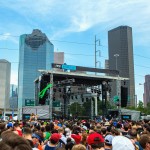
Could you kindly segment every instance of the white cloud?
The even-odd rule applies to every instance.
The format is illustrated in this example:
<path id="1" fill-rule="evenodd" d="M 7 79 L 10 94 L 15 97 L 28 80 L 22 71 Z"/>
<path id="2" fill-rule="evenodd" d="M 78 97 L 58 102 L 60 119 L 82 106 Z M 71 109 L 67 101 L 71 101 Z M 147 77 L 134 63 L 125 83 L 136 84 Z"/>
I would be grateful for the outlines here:
<path id="1" fill-rule="evenodd" d="M 5 40 L 9 39 L 11 34 L 9 33 L 3 33 L 5 34 L 0 34 L 0 40 Z"/>
<path id="2" fill-rule="evenodd" d="M 117 25 L 130 25 L 138 32 L 142 31 L 146 35 L 146 31 L 150 31 L 150 25 L 149 27 L 150 22 L 149 18 L 150 12 L 150 1 L 144 0 L 129 0 L 123 1 L 117 0 L 112 2 L 112 0 L 91 0 L 89 1 L 85 0 L 81 0 L 77 2 L 76 0 L 66 0 L 64 1 L 60 0 L 54 1 L 56 0 L 31 0 L 33 1 L 25 0 L 16 0 L 15 2 L 10 4 L 11 1 L 1 1 L 1 7 L 3 6 L 12 10 L 25 17 L 26 21 L 30 24 L 30 26 L 38 24 L 38 22 L 46 22 L 45 26 L 56 26 L 55 21 L 60 20 L 60 27 L 56 28 L 54 32 L 59 36 L 60 34 L 64 36 L 71 32 L 80 32 L 85 31 L 97 25 L 101 26 L 102 22 L 106 24 L 103 28 L 111 29 Z M 66 24 L 66 26 L 61 25 L 62 24 Z M 36 18 L 36 23 L 35 21 Z"/>
<path id="3" fill-rule="evenodd" d="M 12 33 L 2 33 L 4 34 L 0 34 L 0 41 L 11 41 L 16 44 L 20 43 L 19 42 L 18 37 L 16 37 L 12 35 L 10 34 Z"/>

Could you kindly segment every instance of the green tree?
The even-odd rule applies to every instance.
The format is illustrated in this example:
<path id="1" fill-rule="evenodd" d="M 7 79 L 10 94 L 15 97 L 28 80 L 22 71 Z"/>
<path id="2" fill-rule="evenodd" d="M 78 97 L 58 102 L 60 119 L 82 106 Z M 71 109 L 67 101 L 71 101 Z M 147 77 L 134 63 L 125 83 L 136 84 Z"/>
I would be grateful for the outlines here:
<path id="1" fill-rule="evenodd" d="M 138 104 L 138 108 L 142 108 L 140 109 L 144 108 L 144 105 L 142 101 L 140 100 Z"/>
<path id="2" fill-rule="evenodd" d="M 145 110 L 145 114 L 148 115 L 150 115 L 150 101 L 149 103 L 148 101 L 147 106 L 144 110 Z"/>
<path id="3" fill-rule="evenodd" d="M 71 104 L 70 107 L 70 112 L 72 115 L 79 114 L 77 115 L 82 115 L 83 109 L 79 103 L 75 102 Z"/>

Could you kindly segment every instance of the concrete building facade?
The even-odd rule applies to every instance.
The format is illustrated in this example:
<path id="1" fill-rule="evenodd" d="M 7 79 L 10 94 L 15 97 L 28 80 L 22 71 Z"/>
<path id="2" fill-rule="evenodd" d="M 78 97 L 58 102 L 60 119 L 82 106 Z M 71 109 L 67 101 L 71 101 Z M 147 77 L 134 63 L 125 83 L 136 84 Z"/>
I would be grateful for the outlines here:
<path id="1" fill-rule="evenodd" d="M 54 63 L 59 64 L 64 64 L 64 52 L 54 52 Z M 62 69 L 54 68 L 53 69 L 53 70 L 58 71 L 64 71 Z"/>
<path id="2" fill-rule="evenodd" d="M 131 106 L 135 106 L 135 89 L 134 70 L 134 66 L 133 49 L 132 30 L 132 28 L 128 26 L 120 26 L 116 28 L 109 31 L 108 32 L 108 37 L 109 55 L 109 69 L 114 69 L 119 70 L 119 76 L 122 77 L 129 78 L 129 81 L 122 82 L 120 85 L 128 88 L 128 105 Z M 116 85 L 114 83 L 113 85 L 112 92 L 111 96 L 117 95 L 116 90 L 114 90 Z"/>
<path id="3" fill-rule="evenodd" d="M 0 59 L 0 109 L 5 110 L 3 109 L 7 109 L 9 108 L 9 104 L 10 88 L 10 83 L 11 67 L 11 63 L 4 59 Z"/>

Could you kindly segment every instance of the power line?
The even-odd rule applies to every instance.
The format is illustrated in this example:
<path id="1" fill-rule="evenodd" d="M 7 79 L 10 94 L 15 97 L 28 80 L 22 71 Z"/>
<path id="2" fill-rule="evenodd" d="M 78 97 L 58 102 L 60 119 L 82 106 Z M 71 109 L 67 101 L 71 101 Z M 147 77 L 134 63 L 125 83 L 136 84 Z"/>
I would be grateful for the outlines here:
<path id="1" fill-rule="evenodd" d="M 73 53 L 63 53 L 67 55 L 81 56 L 95 57 L 95 55 L 89 54 L 90 55 L 85 54 L 81 54 Z M 135 64 L 133 65 L 144 68 L 150 68 L 150 67 L 146 66 L 143 66 Z M 107 60 L 107 57 L 103 56 L 98 57 L 101 58 L 106 58 Z M 14 51 L 15 50 L 19 50 L 17 49 L 8 49 L 10 50 Z M 0 48 L 1 49 L 6 49 L 8 48 Z M 147 59 L 148 59 L 148 58 L 147 57 Z M 149 57 L 149 59 L 150 59 L 150 58 Z"/>
<path id="2" fill-rule="evenodd" d="M 150 68 L 150 67 L 146 66 L 143 66 L 135 64 L 135 66 L 137 66 L 145 68 Z"/>
<path id="3" fill-rule="evenodd" d="M 95 43 L 84 43 L 72 41 L 64 41 L 52 39 L 50 41 L 62 42 L 76 44 L 89 45 L 94 45 L 95 47 Z M 16 35 L 8 35 L 0 34 L 0 36 L 5 36 L 3 37 L 8 36 L 6 37 L 10 36 L 15 37 L 20 37 Z M 144 56 L 137 54 L 133 54 L 136 56 L 142 57 L 148 59 L 150 59 L 149 57 Z M 17 50 L 19 49 L 14 49 L 4 48 L 0 48 L 1 49 L 13 50 Z M 108 47 L 107 48 L 109 47 L 105 45 L 100 45 L 102 44 L 96 46 Z"/>
<path id="4" fill-rule="evenodd" d="M 66 41 L 56 40 L 49 40 L 52 41 L 60 42 L 71 43 L 75 44 L 88 45 L 96 45 L 94 44 L 90 43 L 92 44 L 88 43 L 83 43 L 70 41 Z"/>
<path id="5" fill-rule="evenodd" d="M 133 54 L 136 56 L 142 57 L 148 59 L 150 59 L 149 57 L 141 56 L 143 55 Z"/>
<path id="6" fill-rule="evenodd" d="M 64 53 L 67 54 L 77 55 L 90 56 L 94 56 L 96 55 L 88 54 L 90 55 L 84 54 L 76 54 L 68 53 Z M 13 51 L 19 51 L 19 49 L 16 49 L 4 48 L 1 47 L 0 49 L 3 49 Z M 141 56 L 143 55 L 134 54 L 135 56 L 142 57 L 146 59 L 150 59 L 149 57 Z M 99 56 L 101 57 L 108 58 L 104 56 L 103 56 Z M 81 44 L 83 44 L 82 42 Z"/>

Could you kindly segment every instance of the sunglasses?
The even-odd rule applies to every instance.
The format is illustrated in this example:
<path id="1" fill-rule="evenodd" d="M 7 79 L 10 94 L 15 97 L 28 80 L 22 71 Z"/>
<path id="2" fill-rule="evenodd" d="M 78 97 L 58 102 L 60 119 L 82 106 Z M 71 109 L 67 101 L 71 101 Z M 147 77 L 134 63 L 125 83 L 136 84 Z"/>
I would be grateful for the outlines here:
<path id="1" fill-rule="evenodd" d="M 37 137 L 32 137 L 32 139 L 35 138 L 37 139 Z"/>

